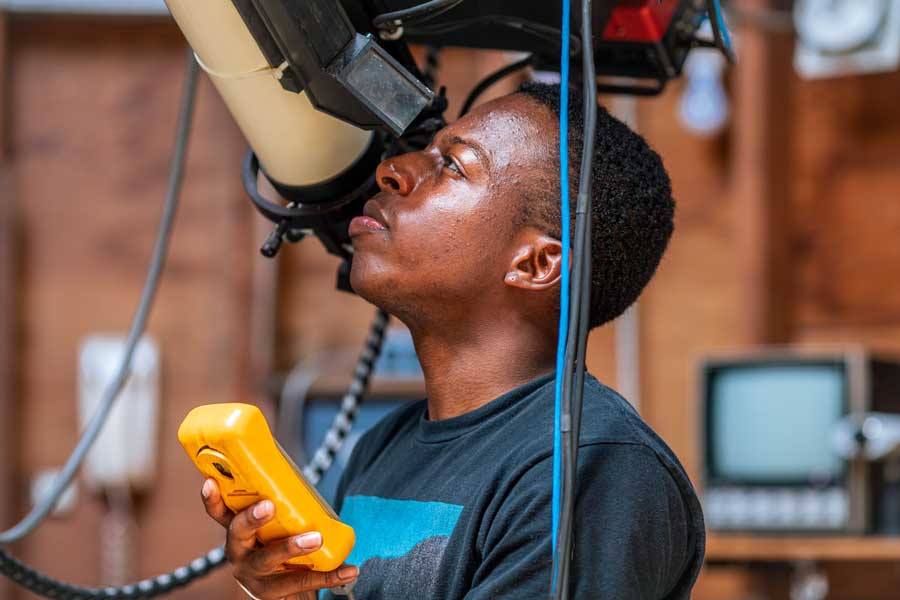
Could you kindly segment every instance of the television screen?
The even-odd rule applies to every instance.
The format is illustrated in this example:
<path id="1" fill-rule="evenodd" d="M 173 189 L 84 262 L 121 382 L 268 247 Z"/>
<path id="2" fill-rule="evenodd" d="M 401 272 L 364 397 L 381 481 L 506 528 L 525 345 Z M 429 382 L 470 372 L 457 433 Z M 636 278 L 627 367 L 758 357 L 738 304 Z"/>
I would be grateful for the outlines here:
<path id="1" fill-rule="evenodd" d="M 843 475 L 844 463 L 831 449 L 832 428 L 845 412 L 846 401 L 845 370 L 841 363 L 814 364 L 809 362 L 789 364 L 761 364 L 722 366 L 712 368 L 708 373 L 707 452 L 711 478 L 738 483 L 770 483 L 777 484 L 828 483 Z"/>

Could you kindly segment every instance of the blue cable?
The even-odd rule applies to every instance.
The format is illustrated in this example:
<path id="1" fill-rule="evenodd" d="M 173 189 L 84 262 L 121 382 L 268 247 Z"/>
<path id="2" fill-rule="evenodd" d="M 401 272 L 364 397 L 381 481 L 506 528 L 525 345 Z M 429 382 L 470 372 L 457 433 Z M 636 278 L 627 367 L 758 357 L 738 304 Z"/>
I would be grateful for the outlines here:
<path id="1" fill-rule="evenodd" d="M 567 137 L 569 58 L 570 20 L 570 0 L 562 0 L 562 20 L 560 102 L 560 164 L 562 261 L 560 303 L 560 313 L 556 365 L 552 477 L 552 544 L 554 560 L 553 575 L 553 583 L 555 587 L 556 575 L 555 560 L 560 513 L 561 473 L 561 399 L 569 316 L 570 298 L 569 290 L 570 218 Z"/>
<path id="2" fill-rule="evenodd" d="M 717 21 L 720 32 L 721 31 L 723 43 L 730 50 L 733 48 L 729 33 L 723 17 L 723 12 L 721 8 L 719 0 L 714 0 L 715 3 L 716 13 L 715 17 Z"/>

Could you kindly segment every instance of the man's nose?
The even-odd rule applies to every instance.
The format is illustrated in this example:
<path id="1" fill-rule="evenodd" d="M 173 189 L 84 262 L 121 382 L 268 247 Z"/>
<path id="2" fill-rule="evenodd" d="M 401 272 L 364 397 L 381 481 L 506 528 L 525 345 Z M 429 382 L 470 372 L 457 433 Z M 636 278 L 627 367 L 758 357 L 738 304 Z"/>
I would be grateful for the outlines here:
<path id="1" fill-rule="evenodd" d="M 381 190 L 404 196 L 408 195 L 415 189 L 418 179 L 417 173 L 419 170 L 414 163 L 416 157 L 412 153 L 386 159 L 380 163 L 376 170 L 376 182 Z"/>

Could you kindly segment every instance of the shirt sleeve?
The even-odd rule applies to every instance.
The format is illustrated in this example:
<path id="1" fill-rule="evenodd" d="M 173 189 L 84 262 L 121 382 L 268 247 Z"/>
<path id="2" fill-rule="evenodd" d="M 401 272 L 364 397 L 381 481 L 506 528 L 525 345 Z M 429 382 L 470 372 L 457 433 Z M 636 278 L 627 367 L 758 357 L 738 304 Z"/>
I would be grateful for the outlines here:
<path id="1" fill-rule="evenodd" d="M 687 512 L 677 485 L 669 472 L 650 448 L 636 444 L 595 444 L 582 446 L 579 452 L 578 486 L 575 523 L 575 546 L 572 570 L 573 597 L 618 600 L 646 600 L 666 598 L 675 587 L 692 554 Z M 487 526 L 479 565 L 467 600 L 538 598 L 548 596 L 551 579 L 551 503 L 552 461 L 549 457 L 529 469 L 513 486 Z"/>

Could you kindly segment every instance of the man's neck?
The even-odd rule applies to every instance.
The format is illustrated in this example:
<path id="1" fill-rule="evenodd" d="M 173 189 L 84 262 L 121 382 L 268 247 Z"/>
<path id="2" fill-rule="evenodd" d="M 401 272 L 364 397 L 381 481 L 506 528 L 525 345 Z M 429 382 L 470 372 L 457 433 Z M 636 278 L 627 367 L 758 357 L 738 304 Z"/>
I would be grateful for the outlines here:
<path id="1" fill-rule="evenodd" d="M 504 326 L 495 320 L 487 326 L 453 327 L 454 331 L 443 334 L 435 328 L 411 326 L 417 354 L 423 369 L 428 400 L 428 420 L 438 420 L 458 416 L 476 409 L 505 393 L 553 370 L 555 366 L 554 343 L 545 335 L 519 323 L 511 326 Z"/>

